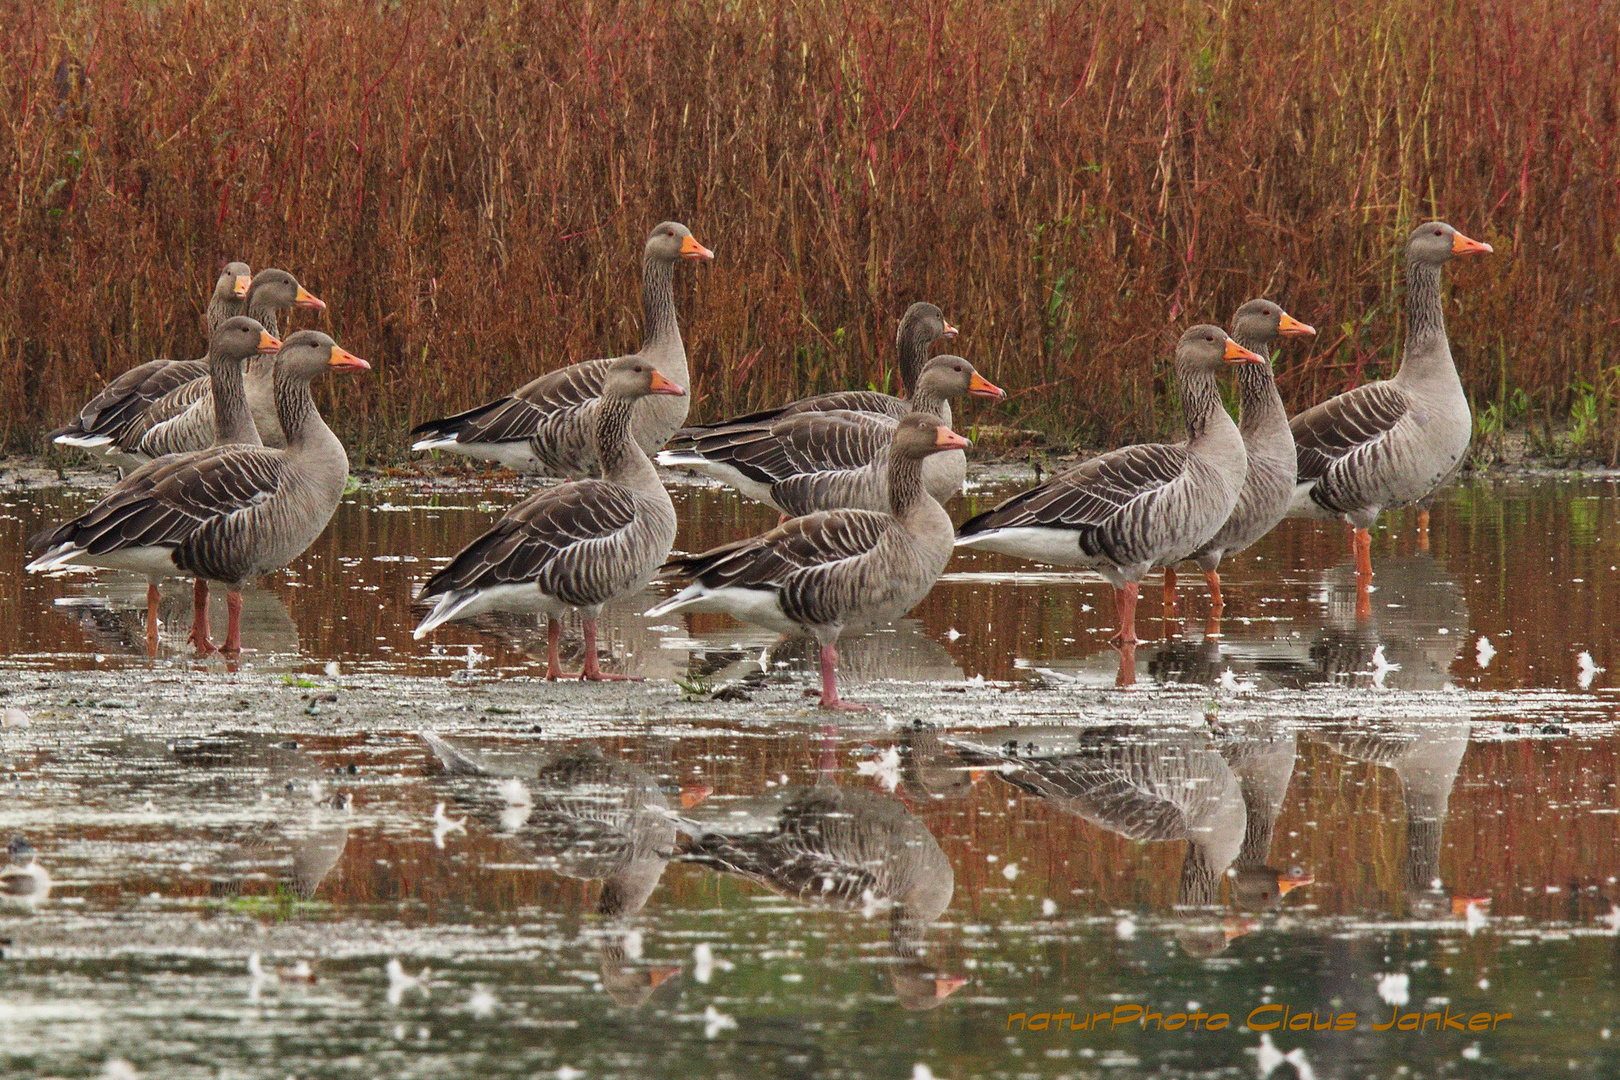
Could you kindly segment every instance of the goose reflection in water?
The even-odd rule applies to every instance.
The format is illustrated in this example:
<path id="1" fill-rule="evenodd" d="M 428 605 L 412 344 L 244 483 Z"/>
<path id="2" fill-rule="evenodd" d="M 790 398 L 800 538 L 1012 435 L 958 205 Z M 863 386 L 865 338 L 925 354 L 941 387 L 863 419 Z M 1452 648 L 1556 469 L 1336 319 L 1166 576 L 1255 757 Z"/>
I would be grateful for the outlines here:
<path id="1" fill-rule="evenodd" d="M 745 689 L 766 679 L 819 672 L 819 645 L 811 635 L 781 635 L 742 626 L 666 640 L 666 648 L 679 647 L 691 655 L 682 678 L 720 684 L 740 683 Z M 966 676 L 946 647 L 929 635 L 917 619 L 901 618 L 884 627 L 840 639 L 838 671 L 852 682 L 962 682 Z M 671 626 L 670 630 L 684 632 L 684 628 Z"/>
<path id="2" fill-rule="evenodd" d="M 194 599 L 191 585 L 175 579 L 161 587 L 157 634 L 147 626 L 147 584 L 144 577 L 123 573 L 103 572 L 96 580 L 79 583 L 71 594 L 55 600 L 55 611 L 75 622 L 96 652 L 112 655 L 189 655 L 189 633 Z M 242 630 L 246 643 L 259 657 L 298 656 L 300 647 L 298 630 L 284 602 L 275 592 L 252 587 L 243 590 Z M 217 638 L 224 636 L 227 614 L 217 604 L 209 616 L 216 621 L 211 630 Z"/>
<path id="3" fill-rule="evenodd" d="M 967 982 L 932 963 L 924 939 L 926 928 L 948 908 L 954 891 L 954 870 L 926 825 L 898 799 L 868 789 L 839 786 L 826 777 L 815 785 L 788 785 L 681 817 L 679 859 L 746 879 L 788 899 L 815 908 L 875 915 L 887 909 L 892 963 L 887 972 L 900 1005 L 912 1011 L 934 1009 Z"/>
<path id="4" fill-rule="evenodd" d="M 632 763 L 604 756 L 599 748 L 589 743 L 547 760 L 532 771 L 496 765 L 424 731 L 421 736 L 448 775 L 460 777 L 480 777 L 493 782 L 472 799 L 475 811 L 546 869 L 565 877 L 602 883 L 595 913 L 619 924 L 605 939 L 600 958 L 603 985 L 618 1005 L 642 1005 L 658 987 L 682 971 L 679 963 L 644 961 L 640 954 L 640 933 L 624 923 L 646 906 L 676 848 L 675 810 L 656 777 Z M 689 784 L 679 795 L 680 808 L 696 807 L 709 793 L 706 787 Z"/>
<path id="5" fill-rule="evenodd" d="M 179 740 L 172 747 L 173 759 L 184 767 L 210 771 L 216 775 L 192 787 L 187 796 L 248 803 L 258 810 L 269 810 L 273 819 L 222 833 L 210 829 L 211 838 L 222 842 L 212 869 L 214 890 L 221 895 L 238 895 L 246 883 L 269 872 L 303 899 L 311 899 L 341 861 L 353 821 L 352 798 L 348 793 L 328 790 L 321 766 L 290 737 L 227 731 L 201 739 Z"/>
<path id="6" fill-rule="evenodd" d="M 1220 880 L 1244 853 L 1253 862 L 1241 866 L 1235 890 L 1239 905 L 1250 909 L 1274 905 L 1289 890 L 1310 880 L 1300 870 L 1284 876 L 1264 866 L 1270 837 L 1269 821 L 1249 834 L 1244 787 L 1222 750 L 1243 762 L 1244 747 L 1261 742 L 1265 733 L 1228 735 L 1221 748 L 1205 729 L 1169 732 L 1118 725 L 1106 727 L 1017 727 L 953 736 L 947 741 L 966 764 L 993 771 L 1002 781 L 1104 829 L 1138 842 L 1186 841 L 1176 905 L 1205 911 L 1204 921 L 1177 932 L 1177 941 L 1190 956 L 1211 956 L 1224 950 L 1232 940 L 1254 929 L 1253 920 L 1238 916 L 1212 917 L 1220 902 Z M 1257 803 L 1275 789 L 1280 763 L 1275 758 L 1256 771 Z"/>

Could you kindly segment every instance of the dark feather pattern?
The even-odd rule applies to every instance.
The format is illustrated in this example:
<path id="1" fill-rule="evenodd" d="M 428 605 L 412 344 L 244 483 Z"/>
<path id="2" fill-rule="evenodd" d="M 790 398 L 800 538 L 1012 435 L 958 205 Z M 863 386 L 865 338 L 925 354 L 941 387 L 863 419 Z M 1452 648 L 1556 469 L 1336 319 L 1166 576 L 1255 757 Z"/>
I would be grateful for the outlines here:
<path id="1" fill-rule="evenodd" d="M 692 449 L 709 460 L 730 465 L 757 482 L 774 484 L 805 473 L 862 468 L 888 447 L 896 421 L 875 414 L 838 410 L 800 413 L 767 425 L 733 425 L 707 432 L 691 442 Z"/>
<path id="2" fill-rule="evenodd" d="M 959 537 L 1005 528 L 1046 527 L 1076 530 L 1080 550 L 1088 556 L 1105 558 L 1121 566 L 1136 563 L 1153 502 L 1164 488 L 1185 474 L 1189 464 L 1189 451 L 1185 444 L 1142 444 L 1123 448 L 1094 458 L 963 523 L 958 530 Z"/>
<path id="3" fill-rule="evenodd" d="M 913 410 L 911 404 L 901 398 L 875 391 L 841 391 L 806 398 L 786 405 L 754 412 L 711 424 L 690 426 L 677 433 L 669 445 L 674 449 L 690 448 L 695 440 L 708 433 L 734 426 L 756 426 L 810 413 L 842 411 L 872 414 L 898 420 Z"/>
<path id="4" fill-rule="evenodd" d="M 1322 507 L 1339 513 L 1357 509 L 1358 499 L 1351 491 L 1354 476 L 1365 471 L 1368 459 L 1378 456 L 1380 443 L 1415 406 L 1410 396 L 1392 382 L 1373 382 L 1326 401 L 1295 417 L 1290 424 L 1296 447 L 1298 483 L 1315 482 L 1310 497 Z"/>
<path id="5" fill-rule="evenodd" d="M 150 361 L 124 372 L 84 406 L 74 421 L 51 432 L 47 438 L 54 439 L 64 436 L 80 438 L 105 435 L 117 443 L 123 441 L 127 428 L 152 404 L 178 388 L 197 382 L 205 386 L 209 370 L 206 359 L 183 361 L 160 359 Z"/>

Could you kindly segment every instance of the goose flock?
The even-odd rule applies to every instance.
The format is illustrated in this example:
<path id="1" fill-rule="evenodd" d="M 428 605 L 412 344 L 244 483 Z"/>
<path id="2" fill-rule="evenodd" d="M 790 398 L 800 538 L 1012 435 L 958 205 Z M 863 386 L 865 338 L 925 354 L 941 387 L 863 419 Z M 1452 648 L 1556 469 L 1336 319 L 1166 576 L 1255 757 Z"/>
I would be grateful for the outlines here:
<path id="1" fill-rule="evenodd" d="M 566 365 L 493 402 L 414 428 L 412 450 L 460 454 L 564 481 L 520 501 L 424 584 L 418 639 L 448 622 L 498 610 L 549 616 L 548 678 L 558 679 L 560 618 L 577 610 L 586 624 L 582 679 L 605 680 L 594 645 L 601 608 L 662 577 L 678 589 L 646 615 L 711 610 L 784 633 L 807 633 L 819 644 L 823 707 L 860 709 L 837 692 L 837 645 L 841 635 L 896 619 L 926 597 L 959 546 L 1099 572 L 1117 593 L 1117 643 L 1133 645 L 1140 582 L 1163 570 L 1166 614 L 1174 610 L 1177 566 L 1196 562 L 1209 583 L 1212 635 L 1219 632 L 1221 559 L 1253 544 L 1289 515 L 1350 525 L 1361 614 L 1370 611 L 1370 529 L 1383 511 L 1427 503 L 1462 467 L 1473 422 L 1446 336 L 1439 279 L 1447 261 L 1493 250 L 1440 221 L 1421 224 L 1406 242 L 1407 340 L 1396 375 L 1360 386 L 1288 419 L 1272 376 L 1270 352 L 1283 339 L 1316 333 L 1270 300 L 1252 299 L 1237 309 L 1231 334 L 1210 323 L 1186 328 L 1173 354 L 1187 437 L 1178 443 L 1132 445 L 1097 455 L 954 527 L 945 507 L 965 483 L 967 439 L 952 430 L 952 405 L 968 395 L 1000 402 L 1007 394 L 957 354 L 927 355 L 935 343 L 959 335 L 936 305 L 916 302 L 904 314 L 896 337 L 904 397 L 863 390 L 825 394 L 716 423 L 688 427 L 690 372 L 673 299 L 676 266 L 714 257 L 684 224 L 664 221 L 651 231 L 643 256 L 644 339 L 637 353 Z M 332 517 L 347 480 L 347 455 L 309 395 L 317 376 L 370 368 L 324 333 L 305 329 L 279 337 L 279 312 L 327 307 L 285 271 L 226 264 L 208 304 L 209 354 L 196 361 L 153 360 L 121 375 L 51 436 L 57 444 L 99 454 L 125 476 L 86 513 L 32 538 L 30 572 L 99 566 L 148 576 L 148 646 L 155 649 L 159 580 L 179 575 L 196 581 L 191 643 L 213 653 L 206 617 L 210 584 L 225 587 L 230 617 L 224 652 L 239 652 L 242 587 L 289 564 L 310 546 Z M 655 464 L 708 475 L 782 514 L 775 529 L 703 552 L 672 555 L 678 522 Z M 1220 398 L 1220 379 L 1235 366 L 1241 417 L 1235 424 Z"/>

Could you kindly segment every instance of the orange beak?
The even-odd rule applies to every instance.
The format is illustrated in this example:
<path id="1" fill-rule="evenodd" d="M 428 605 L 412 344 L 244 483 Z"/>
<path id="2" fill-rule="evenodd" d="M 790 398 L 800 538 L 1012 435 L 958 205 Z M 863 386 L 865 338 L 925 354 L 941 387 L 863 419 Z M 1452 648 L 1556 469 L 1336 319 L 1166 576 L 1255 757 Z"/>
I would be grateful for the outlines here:
<path id="1" fill-rule="evenodd" d="M 1239 345 L 1236 341 L 1228 338 L 1223 357 L 1227 363 L 1235 364 L 1248 363 L 1265 363 L 1264 359 L 1255 353 Z"/>
<path id="2" fill-rule="evenodd" d="M 651 986 L 655 988 L 681 972 L 681 965 L 662 965 L 649 969 L 648 976 Z"/>
<path id="3" fill-rule="evenodd" d="M 649 393 L 673 396 L 683 396 L 687 392 L 655 370 L 650 374 Z"/>
<path id="4" fill-rule="evenodd" d="M 326 310 L 327 304 L 319 298 L 300 285 L 297 290 L 294 302 L 295 307 L 311 308 L 317 310 Z"/>
<path id="5" fill-rule="evenodd" d="M 241 299 L 246 297 L 251 283 L 251 278 L 247 276 L 236 276 L 234 280 L 233 293 L 236 298 Z"/>
<path id="6" fill-rule="evenodd" d="M 1482 909 L 1489 907 L 1491 901 L 1490 897 L 1453 896 L 1451 903 L 1453 915 L 1458 916 L 1465 915 L 1470 905 L 1476 906 Z"/>
<path id="7" fill-rule="evenodd" d="M 1224 938 L 1228 942 L 1252 932 L 1258 927 L 1258 923 L 1252 919 L 1244 918 L 1230 917 L 1224 920 L 1222 925 Z"/>
<path id="8" fill-rule="evenodd" d="M 367 361 L 337 346 L 333 345 L 328 363 L 329 367 L 338 370 L 348 370 L 359 371 L 370 370 L 371 366 Z"/>
<path id="9" fill-rule="evenodd" d="M 707 785 L 699 784 L 691 784 L 682 787 L 680 794 L 680 802 L 683 809 L 689 810 L 698 806 L 713 792 L 713 788 Z"/>
<path id="10" fill-rule="evenodd" d="M 1317 332 L 1315 328 L 1296 319 L 1287 313 L 1283 313 L 1280 319 L 1279 332 L 1282 336 L 1294 337 L 1299 336 L 1314 336 Z"/>
<path id="11" fill-rule="evenodd" d="M 1000 400 L 1005 399 L 1007 395 L 1005 391 L 988 381 L 975 371 L 970 378 L 969 393 L 973 395 Z"/>
<path id="12" fill-rule="evenodd" d="M 982 769 L 969 769 L 968 773 L 971 784 L 976 785 L 982 781 L 988 774 L 988 770 Z"/>
<path id="13" fill-rule="evenodd" d="M 1290 877 L 1286 875 L 1280 875 L 1278 879 L 1278 887 L 1279 895 L 1285 895 L 1293 889 L 1314 884 L 1314 878 L 1309 875 L 1298 877 Z"/>
<path id="14" fill-rule="evenodd" d="M 682 241 L 680 253 L 684 258 L 710 260 L 714 259 L 714 253 L 697 241 L 695 237 L 688 235 Z"/>
<path id="15" fill-rule="evenodd" d="M 954 339 L 959 333 L 959 329 L 955 326 L 945 321 L 941 337 Z"/>
<path id="16" fill-rule="evenodd" d="M 941 1001 L 969 982 L 966 978 L 955 976 L 941 976 L 935 978 L 935 997 Z"/>
<path id="17" fill-rule="evenodd" d="M 970 440 L 954 432 L 948 427 L 941 425 L 937 429 L 936 447 L 944 449 L 966 449 L 972 445 Z"/>
<path id="18" fill-rule="evenodd" d="M 260 354 L 269 354 L 277 352 L 282 347 L 282 342 L 267 331 L 261 330 L 261 335 L 257 349 Z"/>
<path id="19" fill-rule="evenodd" d="M 1458 232 L 1453 235 L 1452 255 L 1458 256 L 1493 253 L 1494 249 L 1490 244 L 1476 241 Z"/>

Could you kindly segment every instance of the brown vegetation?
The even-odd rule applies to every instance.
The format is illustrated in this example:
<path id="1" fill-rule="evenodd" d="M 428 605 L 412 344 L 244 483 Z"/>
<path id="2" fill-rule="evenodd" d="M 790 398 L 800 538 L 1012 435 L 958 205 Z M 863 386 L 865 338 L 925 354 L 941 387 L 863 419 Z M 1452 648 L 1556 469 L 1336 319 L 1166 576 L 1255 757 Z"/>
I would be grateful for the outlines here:
<path id="1" fill-rule="evenodd" d="M 200 355 L 199 312 L 220 259 L 285 266 L 331 303 L 330 328 L 378 370 L 338 389 L 340 430 L 366 457 L 400 456 L 409 424 L 496 395 L 544 369 L 635 345 L 640 244 L 652 222 L 678 217 L 720 254 L 714 264 L 685 271 L 679 289 L 704 418 L 814 389 L 891 379 L 893 322 L 908 301 L 932 298 L 965 330 L 959 348 L 1015 393 L 1005 419 L 1097 444 L 1165 429 L 1170 403 L 1163 359 L 1177 326 L 1226 316 L 1246 296 L 1268 294 L 1323 330 L 1319 341 L 1281 357 L 1283 391 L 1295 407 L 1389 370 L 1399 340 L 1397 245 L 1414 220 L 1436 214 L 1498 247 L 1498 257 L 1456 270 L 1450 325 L 1465 381 L 1492 425 L 1575 416 L 1586 453 L 1616 454 L 1617 239 L 1616 122 L 1620 25 L 1602 0 L 1476 0 L 1457 4 L 1135 0 L 854 3 L 796 0 L 476 3 L 453 0 L 312 0 L 296 3 L 4 0 L 0 7 L 0 181 L 0 392 L 19 405 L 0 414 L 0 446 L 24 449 L 117 371 L 157 354 Z"/>

